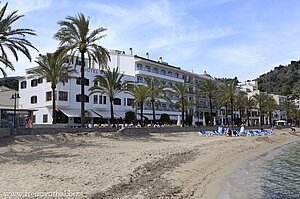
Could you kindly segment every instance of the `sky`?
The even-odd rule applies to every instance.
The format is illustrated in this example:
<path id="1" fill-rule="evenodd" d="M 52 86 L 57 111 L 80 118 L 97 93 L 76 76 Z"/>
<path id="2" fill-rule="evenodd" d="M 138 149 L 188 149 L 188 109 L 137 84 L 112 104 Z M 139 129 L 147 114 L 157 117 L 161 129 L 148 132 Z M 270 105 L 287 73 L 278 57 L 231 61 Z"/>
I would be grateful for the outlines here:
<path id="1" fill-rule="evenodd" d="M 82 13 L 90 18 L 91 29 L 102 27 L 107 29 L 106 36 L 96 43 L 108 49 L 116 49 L 128 52 L 128 48 L 133 48 L 133 53 L 143 57 L 148 51 L 150 59 L 157 60 L 161 57 L 167 62 L 172 65 L 178 66 L 185 70 L 201 74 L 205 71 L 214 77 L 237 78 L 241 81 L 254 79 L 267 72 L 279 65 L 288 65 L 291 60 L 300 60 L 300 14 L 299 10 L 300 0 L 138 0 L 25 0 L 8 0 L 8 7 L 7 14 L 15 10 L 25 16 L 14 24 L 14 28 L 29 28 L 36 31 L 37 37 L 26 37 L 38 48 L 39 52 L 31 50 L 32 56 L 34 58 L 47 52 L 54 52 L 60 43 L 52 38 L 59 28 L 58 21 L 62 21 L 68 16 L 74 16 L 78 13 Z M 9 76 L 25 75 L 25 69 L 37 65 L 33 62 L 30 62 L 23 55 L 18 62 L 14 62 L 16 71 L 7 71 Z M 1 7 L 7 1 L 1 1 Z"/>

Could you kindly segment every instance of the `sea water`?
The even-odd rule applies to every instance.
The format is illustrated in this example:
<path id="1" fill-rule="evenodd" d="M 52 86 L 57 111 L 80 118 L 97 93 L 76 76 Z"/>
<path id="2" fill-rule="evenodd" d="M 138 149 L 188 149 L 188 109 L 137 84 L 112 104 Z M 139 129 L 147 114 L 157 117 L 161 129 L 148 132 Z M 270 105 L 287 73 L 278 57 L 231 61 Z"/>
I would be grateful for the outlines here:
<path id="1" fill-rule="evenodd" d="M 281 147 L 253 159 L 247 161 L 240 167 L 235 170 L 228 178 L 224 185 L 223 189 L 220 193 L 218 199 L 294 199 L 300 199 L 300 141 L 298 141 Z"/>

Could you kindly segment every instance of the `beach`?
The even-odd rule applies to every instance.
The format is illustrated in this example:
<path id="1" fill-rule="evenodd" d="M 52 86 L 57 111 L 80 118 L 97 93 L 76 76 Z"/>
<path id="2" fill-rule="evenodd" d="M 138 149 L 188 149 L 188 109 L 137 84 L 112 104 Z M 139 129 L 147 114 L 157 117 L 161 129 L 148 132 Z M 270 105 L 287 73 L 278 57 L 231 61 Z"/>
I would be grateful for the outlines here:
<path id="1" fill-rule="evenodd" d="M 199 136 L 197 132 L 167 133 L 156 133 L 138 136 L 123 136 L 116 133 L 86 133 L 68 134 L 62 133 L 55 135 L 39 135 L 19 136 L 14 139 L 1 141 L 0 146 L 0 198 L 17 198 L 10 195 L 18 194 L 25 198 L 33 198 L 42 194 L 48 195 L 44 198 L 55 198 L 60 194 L 65 198 L 158 198 L 216 198 L 221 190 L 225 179 L 237 166 L 247 159 L 252 158 L 267 151 L 299 139 L 299 133 L 291 134 L 290 129 L 282 130 L 275 130 L 275 134 L 271 135 L 248 137 L 235 137 L 217 136 L 209 137 Z M 299 127 L 295 130 L 299 132 Z"/>

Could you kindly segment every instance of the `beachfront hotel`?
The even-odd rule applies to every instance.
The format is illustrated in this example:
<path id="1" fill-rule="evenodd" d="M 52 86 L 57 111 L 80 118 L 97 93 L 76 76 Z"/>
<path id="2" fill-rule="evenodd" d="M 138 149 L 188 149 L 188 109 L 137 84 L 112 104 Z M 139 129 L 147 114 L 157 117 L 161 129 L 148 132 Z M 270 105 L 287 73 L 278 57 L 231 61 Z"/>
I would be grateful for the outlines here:
<path id="1" fill-rule="evenodd" d="M 110 60 L 107 65 L 111 68 L 119 67 L 121 73 L 124 73 L 123 82 L 133 82 L 136 84 L 145 84 L 145 78 L 155 78 L 160 80 L 163 85 L 167 86 L 171 86 L 177 83 L 185 83 L 189 85 L 188 100 L 197 102 L 195 107 L 188 109 L 188 113 L 193 114 L 195 122 L 202 122 L 203 115 L 208 114 L 209 110 L 209 106 L 208 101 L 205 97 L 201 99 L 196 99 L 196 84 L 207 79 L 213 79 L 209 74 L 198 74 L 181 69 L 180 67 L 171 65 L 164 61 L 161 56 L 158 60 L 151 60 L 148 53 L 144 56 L 134 55 L 131 47 L 128 52 L 116 50 L 110 50 Z M 29 67 L 26 71 L 25 76 L 19 80 L 19 95 L 22 96 L 19 100 L 19 108 L 26 108 L 34 110 L 33 115 L 33 124 L 52 124 L 52 99 L 50 83 L 45 79 L 28 75 Z M 80 126 L 80 73 L 76 74 L 77 78 L 68 80 L 65 85 L 61 84 L 57 84 L 56 97 L 58 123 L 65 124 L 71 126 Z M 94 76 L 103 74 L 96 63 L 87 61 L 86 62 L 84 85 L 85 84 L 85 102 L 86 115 L 88 122 L 92 124 L 107 123 L 110 116 L 109 100 L 108 96 L 97 93 L 90 95 L 88 89 L 94 86 Z M 114 112 L 116 119 L 125 118 L 126 111 L 132 111 L 136 113 L 138 120 L 140 117 L 138 107 L 133 106 L 133 97 L 129 94 L 125 92 L 120 92 L 114 100 Z M 180 109 L 172 106 L 167 102 L 161 99 L 159 104 L 156 105 L 156 119 L 160 118 L 161 114 L 165 113 L 169 115 L 171 120 L 176 121 L 181 114 Z M 144 109 L 144 117 L 149 121 L 153 121 L 150 103 L 146 103 Z M 81 62 L 75 58 L 72 60 L 68 60 L 68 64 L 71 64 L 79 73 Z M 173 102 L 177 100 L 174 96 L 170 96 Z"/>

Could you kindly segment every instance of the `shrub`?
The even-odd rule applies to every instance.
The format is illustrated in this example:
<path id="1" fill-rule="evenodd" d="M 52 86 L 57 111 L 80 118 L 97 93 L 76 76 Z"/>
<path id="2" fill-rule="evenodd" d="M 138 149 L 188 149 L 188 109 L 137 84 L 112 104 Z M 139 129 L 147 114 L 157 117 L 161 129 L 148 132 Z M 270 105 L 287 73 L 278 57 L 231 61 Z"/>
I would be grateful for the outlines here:
<path id="1" fill-rule="evenodd" d="M 125 122 L 128 123 L 133 123 L 135 121 L 136 117 L 135 113 L 133 111 L 129 111 L 125 113 Z"/>
<path id="2" fill-rule="evenodd" d="M 170 122 L 170 116 L 167 114 L 161 114 L 160 118 L 161 124 L 166 124 Z"/>

